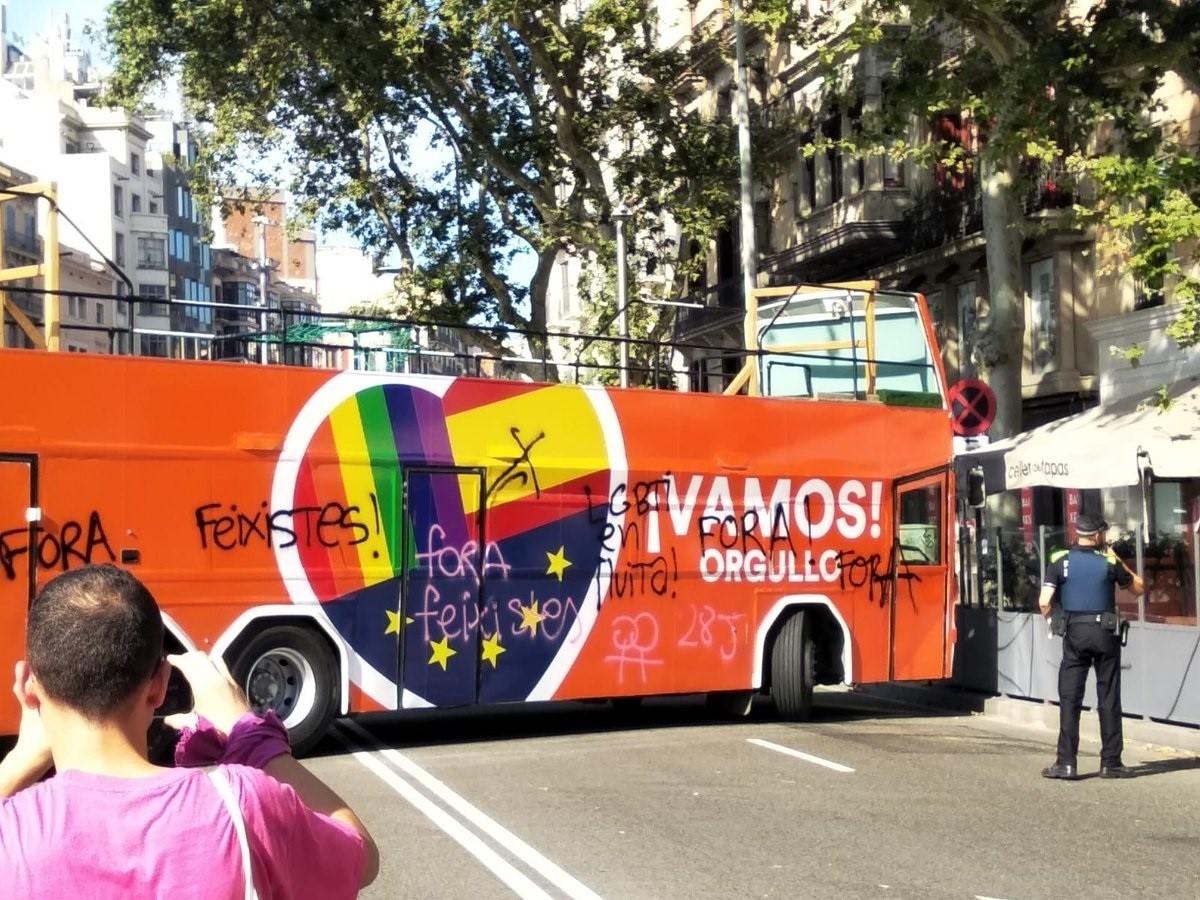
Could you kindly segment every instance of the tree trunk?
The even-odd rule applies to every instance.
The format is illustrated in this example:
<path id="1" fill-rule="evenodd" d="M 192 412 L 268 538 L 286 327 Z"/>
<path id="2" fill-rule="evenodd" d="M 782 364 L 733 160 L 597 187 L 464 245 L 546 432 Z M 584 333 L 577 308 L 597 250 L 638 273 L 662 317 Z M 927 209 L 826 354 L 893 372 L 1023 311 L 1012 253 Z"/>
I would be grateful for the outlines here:
<path id="1" fill-rule="evenodd" d="M 996 418 L 989 432 L 992 441 L 1020 433 L 1022 423 L 1022 385 L 1025 317 L 1021 253 L 1023 214 L 1017 192 L 1017 159 L 1012 155 L 995 160 L 985 154 L 981 168 L 983 183 L 982 207 L 988 279 L 989 314 L 979 344 L 984 379 L 995 393 L 997 402 Z M 1017 491 L 1005 491 L 993 497 L 990 506 L 995 516 L 994 524 L 1010 529 L 1019 523 L 1019 505 Z"/>
<path id="2" fill-rule="evenodd" d="M 986 156 L 981 165 L 983 181 L 982 209 L 988 280 L 989 311 L 979 343 L 984 378 L 997 395 L 997 412 L 995 421 L 989 432 L 993 440 L 1014 435 L 1021 430 L 1023 356 L 1025 319 L 1021 252 L 1023 216 L 1017 193 L 1016 176 L 1017 160 L 1010 156 L 995 161 Z"/>
<path id="3" fill-rule="evenodd" d="M 558 252 L 557 247 L 540 250 L 538 263 L 530 283 L 530 314 L 529 318 L 531 330 L 544 333 L 547 327 L 547 298 L 549 282 L 554 270 Z M 532 355 L 539 358 L 552 355 L 547 338 L 530 336 L 528 342 Z M 552 364 L 544 372 L 545 380 L 559 382 L 558 367 Z"/>

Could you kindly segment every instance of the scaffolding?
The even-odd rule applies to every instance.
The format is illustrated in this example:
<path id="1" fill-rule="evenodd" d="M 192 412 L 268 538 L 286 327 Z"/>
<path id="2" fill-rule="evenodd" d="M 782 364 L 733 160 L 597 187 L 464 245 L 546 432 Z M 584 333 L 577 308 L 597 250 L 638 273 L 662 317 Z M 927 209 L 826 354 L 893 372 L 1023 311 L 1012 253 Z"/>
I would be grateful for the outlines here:
<path id="1" fill-rule="evenodd" d="M 9 317 L 25 335 L 35 348 L 56 351 L 61 348 L 60 277 L 60 253 L 58 229 L 57 185 L 53 182 L 33 182 L 0 188 L 0 223 L 4 221 L 3 211 L 5 204 L 31 196 L 47 206 L 46 235 L 43 245 L 42 263 L 11 267 L 7 266 L 6 236 L 4 227 L 0 225 L 0 348 L 6 347 L 6 324 Z M 24 310 L 12 301 L 10 294 L 3 286 L 15 281 L 41 277 L 43 286 L 42 329 L 32 322 Z"/>

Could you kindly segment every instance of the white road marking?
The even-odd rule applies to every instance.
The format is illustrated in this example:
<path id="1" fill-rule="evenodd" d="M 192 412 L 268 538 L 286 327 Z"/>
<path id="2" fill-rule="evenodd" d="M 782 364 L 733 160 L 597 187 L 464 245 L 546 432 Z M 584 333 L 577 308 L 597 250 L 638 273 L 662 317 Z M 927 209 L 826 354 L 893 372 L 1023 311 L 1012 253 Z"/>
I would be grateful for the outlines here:
<path id="1" fill-rule="evenodd" d="M 384 747 L 362 727 L 353 721 L 342 721 L 341 726 L 351 731 L 403 773 L 428 790 L 480 831 L 491 838 L 573 900 L 603 900 L 600 896 L 520 838 L 462 797 L 430 773 L 395 749 Z"/>
<path id="2" fill-rule="evenodd" d="M 349 752 L 353 758 L 383 781 L 451 838 L 475 857 L 519 897 L 530 900 L 555 900 L 550 895 L 453 817 L 418 791 L 369 751 L 358 749 L 335 729 L 331 733 Z"/>
<path id="3" fill-rule="evenodd" d="M 854 769 L 832 761 L 759 738 L 747 738 L 748 743 L 801 759 L 808 762 L 842 773 L 854 773 Z"/>
<path id="4" fill-rule="evenodd" d="M 982 895 L 974 895 L 974 900 L 1003 900 L 1003 898 L 998 898 L 990 897 Z"/>

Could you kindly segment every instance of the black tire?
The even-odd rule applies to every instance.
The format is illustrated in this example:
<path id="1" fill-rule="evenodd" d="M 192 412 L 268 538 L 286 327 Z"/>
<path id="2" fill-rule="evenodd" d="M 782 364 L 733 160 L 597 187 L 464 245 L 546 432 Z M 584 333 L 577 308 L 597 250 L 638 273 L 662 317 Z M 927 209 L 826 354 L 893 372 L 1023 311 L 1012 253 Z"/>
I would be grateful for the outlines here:
<path id="1" fill-rule="evenodd" d="M 804 721 L 811 717 L 813 688 L 815 681 L 815 651 L 808 627 L 808 618 L 804 611 L 798 611 L 784 622 L 774 640 L 771 655 L 771 685 L 770 692 L 780 718 L 791 721 Z"/>
<path id="2" fill-rule="evenodd" d="M 309 629 L 291 625 L 281 625 L 267 628 L 256 634 L 240 647 L 230 666 L 231 673 L 257 712 L 273 708 L 287 726 L 294 754 L 303 755 L 320 741 L 337 713 L 339 704 L 339 681 L 336 661 L 326 641 Z"/>

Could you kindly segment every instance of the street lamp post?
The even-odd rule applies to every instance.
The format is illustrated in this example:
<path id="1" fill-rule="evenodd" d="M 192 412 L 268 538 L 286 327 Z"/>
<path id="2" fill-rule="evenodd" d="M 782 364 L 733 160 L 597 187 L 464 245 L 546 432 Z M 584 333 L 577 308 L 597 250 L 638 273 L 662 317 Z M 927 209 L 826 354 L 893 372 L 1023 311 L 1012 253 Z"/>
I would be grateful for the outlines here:
<path id="1" fill-rule="evenodd" d="M 622 201 L 610 214 L 616 229 L 618 329 L 620 340 L 620 386 L 626 389 L 629 385 L 629 349 L 628 342 L 629 334 L 626 292 L 627 283 L 626 260 L 625 226 L 632 214 Z"/>

